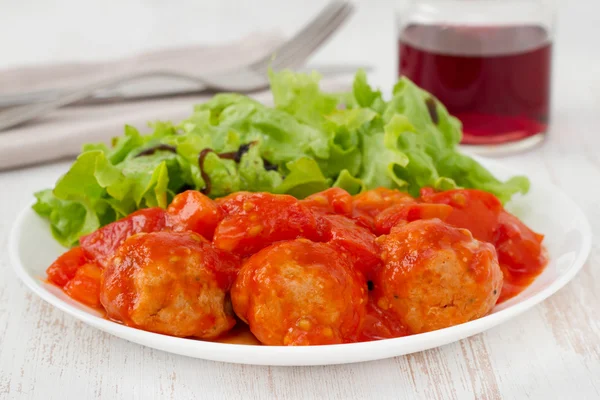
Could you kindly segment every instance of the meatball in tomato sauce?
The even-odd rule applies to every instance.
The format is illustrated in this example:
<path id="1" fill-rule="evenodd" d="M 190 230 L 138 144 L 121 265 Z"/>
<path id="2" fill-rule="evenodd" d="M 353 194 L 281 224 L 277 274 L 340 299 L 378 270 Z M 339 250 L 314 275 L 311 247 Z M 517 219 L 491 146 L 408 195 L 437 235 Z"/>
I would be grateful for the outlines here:
<path id="1" fill-rule="evenodd" d="M 234 327 L 235 321 L 227 293 L 238 269 L 238 263 L 235 257 L 213 248 L 211 244 L 194 232 L 156 232 L 145 234 L 137 234 L 128 238 L 114 255 L 103 272 L 100 293 L 100 300 L 110 318 L 120 321 L 127 325 L 149 331 L 180 337 L 195 337 L 203 339 L 214 338 Z"/>
<path id="2" fill-rule="evenodd" d="M 363 276 L 352 268 L 351 261 L 333 247 L 324 243 L 314 243 L 305 239 L 277 243 L 262 250 L 248 259 L 243 266 L 231 292 L 232 303 L 236 314 L 247 323 L 253 333 L 264 345 L 314 345 L 350 342 L 355 339 L 365 314 L 367 299 L 367 286 Z"/>
<path id="3" fill-rule="evenodd" d="M 437 219 L 417 221 L 395 227 L 389 235 L 377 238 L 382 250 L 383 267 L 379 269 L 374 281 L 375 291 L 374 296 L 377 306 L 399 318 L 413 333 L 427 332 L 463 323 L 484 316 L 492 310 L 501 292 L 503 277 L 494 248 L 491 244 L 475 240 L 468 230 L 453 227 Z"/>

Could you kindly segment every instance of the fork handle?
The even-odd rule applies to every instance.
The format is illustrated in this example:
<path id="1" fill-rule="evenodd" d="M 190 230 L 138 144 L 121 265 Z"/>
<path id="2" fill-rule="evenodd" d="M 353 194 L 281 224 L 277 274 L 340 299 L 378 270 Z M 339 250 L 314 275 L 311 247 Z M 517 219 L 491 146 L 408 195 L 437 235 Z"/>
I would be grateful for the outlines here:
<path id="1" fill-rule="evenodd" d="M 106 79 L 68 91 L 53 100 L 46 102 L 19 106 L 0 113 L 0 131 L 8 129 L 42 116 L 64 106 L 80 101 L 89 97 L 94 94 L 98 90 L 113 86 L 117 86 L 131 80 L 159 76 L 174 77 L 191 80 L 200 85 L 198 91 L 208 90 L 207 85 L 199 78 L 168 71 L 149 71 L 147 72 L 126 74 Z"/>

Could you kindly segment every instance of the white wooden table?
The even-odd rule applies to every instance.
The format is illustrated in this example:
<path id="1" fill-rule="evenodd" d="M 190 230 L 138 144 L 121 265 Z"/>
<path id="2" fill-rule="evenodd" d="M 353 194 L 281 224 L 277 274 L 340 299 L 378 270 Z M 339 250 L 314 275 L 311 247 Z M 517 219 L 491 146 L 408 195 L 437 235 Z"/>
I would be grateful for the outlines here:
<path id="1" fill-rule="evenodd" d="M 16 213 L 31 201 L 31 192 L 51 184 L 67 168 L 67 162 L 0 173 L 0 399 L 132 399 L 251 398 L 378 399 L 397 398 L 458 399 L 473 398 L 600 399 L 600 119 L 600 57 L 597 50 L 599 3 L 581 1 L 560 8 L 556 53 L 552 131 L 543 147 L 528 153 L 504 158 L 506 163 L 534 177 L 547 177 L 570 194 L 583 208 L 592 223 L 594 238 L 592 254 L 582 271 L 569 285 L 534 309 L 509 322 L 473 338 L 422 353 L 375 362 L 327 367 L 276 368 L 223 364 L 178 356 L 133 344 L 88 327 L 43 302 L 23 286 L 10 268 L 6 251 L 9 229 Z M 20 3 L 0 0 L 0 45 L 3 64 L 64 59 L 75 53 L 82 58 L 96 58 L 122 54 L 130 49 L 188 42 L 196 38 L 228 40 L 253 29 L 273 25 L 274 20 L 290 33 L 321 4 L 321 0 L 307 1 L 285 7 L 275 1 L 181 2 L 123 1 L 109 9 L 103 1 L 91 6 L 71 0 L 60 0 L 60 7 L 40 0 Z M 366 1 L 350 25 L 317 55 L 317 61 L 370 63 L 378 68 L 373 81 L 385 86 L 392 84 L 395 68 L 394 22 L 391 18 L 394 1 Z M 105 23 L 112 16 L 116 23 Z"/>

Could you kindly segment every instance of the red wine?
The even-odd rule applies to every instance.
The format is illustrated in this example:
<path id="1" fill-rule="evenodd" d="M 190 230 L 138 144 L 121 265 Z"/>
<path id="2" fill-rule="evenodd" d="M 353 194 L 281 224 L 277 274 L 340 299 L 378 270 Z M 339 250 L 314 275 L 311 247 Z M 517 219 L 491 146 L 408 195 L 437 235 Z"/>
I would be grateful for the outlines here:
<path id="1" fill-rule="evenodd" d="M 534 26 L 473 27 L 429 25 L 409 25 L 399 39 L 400 57 L 400 74 L 408 77 L 419 86 L 435 95 L 463 124 L 463 143 L 474 144 L 495 144 L 520 140 L 546 131 L 549 117 L 551 58 L 551 43 L 546 29 Z"/>

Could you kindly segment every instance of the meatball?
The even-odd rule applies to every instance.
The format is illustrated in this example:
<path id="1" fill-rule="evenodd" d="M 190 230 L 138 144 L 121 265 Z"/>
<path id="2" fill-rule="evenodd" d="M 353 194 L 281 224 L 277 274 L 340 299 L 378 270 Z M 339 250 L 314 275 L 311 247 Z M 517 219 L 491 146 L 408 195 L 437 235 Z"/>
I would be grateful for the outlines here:
<path id="1" fill-rule="evenodd" d="M 453 227 L 437 219 L 416 221 L 393 228 L 389 235 L 377 238 L 382 250 L 383 267 L 379 269 L 374 280 L 376 304 L 382 309 L 393 314 L 415 334 L 439 329 L 463 323 L 486 315 L 494 306 L 501 292 L 503 278 L 494 247 L 490 244 L 475 240 L 468 230 Z"/>
<path id="2" fill-rule="evenodd" d="M 367 289 L 364 277 L 352 268 L 350 260 L 330 245 L 323 243 L 314 243 L 305 239 L 277 243 L 260 251 L 248 259 L 243 266 L 231 292 L 233 307 L 238 317 L 248 323 L 252 332 L 265 345 L 308 345 L 331 344 L 349 342 L 355 339 L 364 316 L 367 299 Z"/>
<path id="3" fill-rule="evenodd" d="M 180 337 L 195 337 L 203 339 L 214 338 L 234 327 L 235 321 L 227 294 L 239 264 L 236 258 L 213 248 L 211 244 L 194 232 L 157 232 L 137 234 L 128 238 L 117 251 L 103 272 L 100 291 L 100 300 L 110 318 L 122 322 L 127 325 L 149 331 Z"/>

